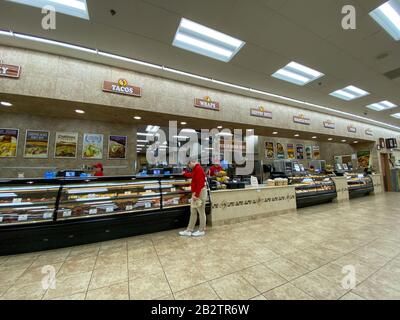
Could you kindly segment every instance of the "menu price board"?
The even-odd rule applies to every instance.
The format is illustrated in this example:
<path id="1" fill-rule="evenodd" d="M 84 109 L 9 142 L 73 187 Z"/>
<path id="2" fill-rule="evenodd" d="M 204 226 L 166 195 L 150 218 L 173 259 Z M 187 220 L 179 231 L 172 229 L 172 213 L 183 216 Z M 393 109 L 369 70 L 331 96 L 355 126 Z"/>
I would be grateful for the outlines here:
<path id="1" fill-rule="evenodd" d="M 82 157 L 85 159 L 102 159 L 103 157 L 103 135 L 101 134 L 95 134 L 85 133 L 83 139 L 83 144 Z"/>
<path id="2" fill-rule="evenodd" d="M 111 135 L 110 134 L 108 141 L 108 159 L 126 159 L 127 140 L 127 136 Z"/>
<path id="3" fill-rule="evenodd" d="M 31 130 L 26 130 L 25 142 L 24 151 L 24 158 L 48 158 L 49 137 L 50 135 L 49 131 Z"/>
<path id="4" fill-rule="evenodd" d="M 292 144 L 287 144 L 287 149 L 288 159 L 295 159 L 295 154 L 294 145 Z"/>
<path id="5" fill-rule="evenodd" d="M 285 159 L 285 152 L 283 144 L 279 143 L 277 143 L 277 159 Z"/>
<path id="6" fill-rule="evenodd" d="M 56 132 L 55 145 L 55 158 L 76 158 L 77 156 L 78 134 L 79 133 L 73 132 Z"/>
<path id="7" fill-rule="evenodd" d="M 305 149 L 306 154 L 306 158 L 307 160 L 311 160 L 312 158 L 312 146 L 306 146 Z"/>
<path id="8" fill-rule="evenodd" d="M 16 157 L 18 144 L 19 130 L 17 129 L 0 129 L 0 158 L 5 158 Z"/>
<path id="9" fill-rule="evenodd" d="M 298 144 L 296 147 L 296 156 L 298 160 L 303 160 L 304 158 L 304 146 L 302 144 Z"/>
<path id="10" fill-rule="evenodd" d="M 313 159 L 318 160 L 320 160 L 320 150 L 319 146 L 313 146 Z"/>
<path id="11" fill-rule="evenodd" d="M 268 159 L 274 159 L 275 156 L 274 151 L 274 143 L 272 142 L 265 142 L 265 158 Z"/>

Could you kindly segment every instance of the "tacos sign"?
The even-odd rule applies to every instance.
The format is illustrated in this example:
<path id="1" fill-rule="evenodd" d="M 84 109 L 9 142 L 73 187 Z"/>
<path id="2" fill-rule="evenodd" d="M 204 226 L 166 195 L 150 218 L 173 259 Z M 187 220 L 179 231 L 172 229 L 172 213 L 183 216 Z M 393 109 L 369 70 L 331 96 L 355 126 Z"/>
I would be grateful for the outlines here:
<path id="1" fill-rule="evenodd" d="M 103 86 L 103 91 L 106 92 L 114 93 L 119 94 L 132 96 L 141 97 L 141 88 L 135 86 L 129 85 L 127 80 L 123 79 L 119 79 L 117 83 L 108 81 L 104 81 Z"/>

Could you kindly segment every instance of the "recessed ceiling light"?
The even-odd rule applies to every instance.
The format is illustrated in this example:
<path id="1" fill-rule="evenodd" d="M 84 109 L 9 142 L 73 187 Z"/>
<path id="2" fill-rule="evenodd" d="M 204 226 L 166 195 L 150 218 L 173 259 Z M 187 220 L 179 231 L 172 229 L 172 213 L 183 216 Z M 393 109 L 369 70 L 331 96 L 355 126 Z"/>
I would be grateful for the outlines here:
<path id="1" fill-rule="evenodd" d="M 277 135 L 279 133 L 275 131 L 276 132 L 272 132 L 273 135 Z"/>
<path id="2" fill-rule="evenodd" d="M 21 4 L 35 7 L 42 8 L 47 5 L 50 5 L 54 7 L 56 12 L 84 19 L 89 20 L 89 15 L 88 13 L 86 0 L 7 0 L 7 1 Z"/>
<path id="3" fill-rule="evenodd" d="M 390 0 L 369 13 L 369 15 L 397 41 L 400 40 L 400 0 Z"/>
<path id="4" fill-rule="evenodd" d="M 139 116 L 134 116 L 134 119 L 136 120 L 140 120 L 143 119 Z"/>
<path id="5" fill-rule="evenodd" d="M 74 111 L 79 114 L 84 114 L 85 112 L 85 111 L 78 109 Z"/>
<path id="6" fill-rule="evenodd" d="M 341 140 L 343 143 L 348 141 L 346 140 Z"/>
<path id="7" fill-rule="evenodd" d="M 181 125 L 187 125 L 187 122 L 180 122 Z"/>
<path id="8" fill-rule="evenodd" d="M 222 126 L 218 126 L 217 129 L 222 129 L 224 127 Z"/>
<path id="9" fill-rule="evenodd" d="M 176 47 L 225 62 L 229 62 L 245 44 L 245 42 L 207 27 L 184 18 L 182 18 L 174 39 L 172 44 Z"/>
<path id="10" fill-rule="evenodd" d="M 343 100 L 350 101 L 370 94 L 370 93 L 354 86 L 346 86 L 348 87 L 330 93 L 330 95 L 339 98 Z"/>
<path id="11" fill-rule="evenodd" d="M 371 104 L 367 106 L 366 107 L 373 110 L 377 111 L 381 111 L 386 110 L 397 107 L 398 106 L 394 104 L 389 101 L 382 101 L 380 102 Z"/>
<path id="12" fill-rule="evenodd" d="M 12 105 L 12 104 L 8 102 L 2 101 L 0 104 L 3 106 L 7 107 L 11 107 Z"/>
<path id="13" fill-rule="evenodd" d="M 400 119 L 400 113 L 396 113 L 394 114 L 390 115 L 395 118 Z"/>
<path id="14" fill-rule="evenodd" d="M 317 139 L 317 136 L 313 136 L 312 139 Z"/>
<path id="15" fill-rule="evenodd" d="M 328 141 L 332 141 L 334 139 L 332 138 L 328 138 Z"/>
<path id="16" fill-rule="evenodd" d="M 301 136 L 298 134 L 293 135 L 296 137 L 297 137 Z"/>
<path id="17" fill-rule="evenodd" d="M 291 62 L 281 69 L 275 72 L 272 76 L 273 77 L 299 85 L 305 85 L 325 75 L 320 72 L 310 68 L 302 65 L 295 62 Z"/>
<path id="18" fill-rule="evenodd" d="M 359 142 L 357 141 L 352 142 L 356 144 Z"/>

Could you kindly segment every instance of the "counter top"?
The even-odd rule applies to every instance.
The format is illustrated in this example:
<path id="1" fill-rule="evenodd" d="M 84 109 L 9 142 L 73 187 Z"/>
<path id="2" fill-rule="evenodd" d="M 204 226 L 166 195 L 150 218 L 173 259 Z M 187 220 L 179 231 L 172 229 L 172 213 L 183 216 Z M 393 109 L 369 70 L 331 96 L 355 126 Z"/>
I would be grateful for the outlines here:
<path id="1" fill-rule="evenodd" d="M 295 188 L 295 186 L 294 185 L 280 186 L 271 186 L 261 185 L 258 187 L 250 187 L 242 189 L 229 189 L 213 190 L 210 192 L 215 193 L 229 192 L 236 191 L 254 191 L 268 189 L 278 189 L 291 188 Z"/>

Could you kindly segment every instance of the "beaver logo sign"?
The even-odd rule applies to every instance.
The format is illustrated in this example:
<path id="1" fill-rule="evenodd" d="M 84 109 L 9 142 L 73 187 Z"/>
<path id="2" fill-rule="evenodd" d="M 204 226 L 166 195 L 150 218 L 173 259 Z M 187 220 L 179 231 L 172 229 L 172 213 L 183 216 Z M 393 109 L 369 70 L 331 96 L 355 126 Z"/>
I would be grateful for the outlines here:
<path id="1" fill-rule="evenodd" d="M 112 82 L 108 81 L 104 81 L 103 86 L 103 90 L 104 92 L 108 92 L 132 96 L 141 97 L 141 89 L 140 87 L 136 87 L 128 84 L 127 80 L 123 79 L 119 79 L 117 83 Z"/>

